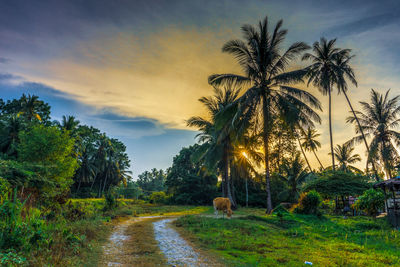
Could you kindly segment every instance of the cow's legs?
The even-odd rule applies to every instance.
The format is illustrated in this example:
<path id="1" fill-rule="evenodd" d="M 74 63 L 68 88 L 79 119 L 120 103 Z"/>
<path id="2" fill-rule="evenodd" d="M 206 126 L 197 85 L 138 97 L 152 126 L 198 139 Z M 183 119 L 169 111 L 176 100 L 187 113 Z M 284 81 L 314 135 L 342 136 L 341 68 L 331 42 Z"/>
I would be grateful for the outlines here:
<path id="1" fill-rule="evenodd" d="M 215 201 L 213 204 L 215 212 L 214 213 L 216 218 L 218 218 L 218 210 L 216 206 L 216 205 Z"/>

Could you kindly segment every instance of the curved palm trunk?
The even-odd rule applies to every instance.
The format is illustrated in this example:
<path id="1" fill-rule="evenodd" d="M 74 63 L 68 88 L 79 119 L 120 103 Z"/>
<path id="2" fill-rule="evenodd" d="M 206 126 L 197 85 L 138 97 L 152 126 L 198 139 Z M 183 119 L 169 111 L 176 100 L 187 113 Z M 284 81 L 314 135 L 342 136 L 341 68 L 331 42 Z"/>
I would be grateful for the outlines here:
<path id="1" fill-rule="evenodd" d="M 333 142 L 332 128 L 331 113 L 331 90 L 330 85 L 328 89 L 329 101 L 329 123 L 330 141 L 331 152 L 332 160 L 332 168 L 334 172 L 335 170 L 335 161 L 334 157 Z"/>
<path id="2" fill-rule="evenodd" d="M 272 212 L 272 204 L 270 186 L 270 172 L 269 151 L 269 112 L 267 104 L 267 99 L 265 93 L 262 95 L 263 103 L 263 129 L 264 157 L 265 169 L 266 173 L 265 176 L 266 182 L 267 204 L 267 209 L 266 213 L 269 214 Z"/>
<path id="3" fill-rule="evenodd" d="M 313 171 L 307 158 L 301 144 L 299 137 L 297 135 L 297 140 L 299 144 L 299 146 L 300 148 L 304 158 L 307 164 L 309 169 L 311 172 Z"/>
<path id="4" fill-rule="evenodd" d="M 314 154 L 322 169 L 324 169 L 324 168 L 321 162 L 316 153 L 314 149 L 312 149 L 312 150 Z"/>
<path id="5" fill-rule="evenodd" d="M 366 167 L 368 173 L 368 165 L 369 151 L 369 147 L 365 136 L 360 123 L 357 116 L 356 115 L 351 103 L 347 95 L 346 91 L 343 91 L 343 92 L 351 110 L 359 128 L 365 144 L 367 151 L 367 155 L 368 155 Z M 375 179 L 378 181 L 380 180 L 375 166 L 375 164 L 372 159 L 371 161 L 372 167 L 375 175 Z"/>

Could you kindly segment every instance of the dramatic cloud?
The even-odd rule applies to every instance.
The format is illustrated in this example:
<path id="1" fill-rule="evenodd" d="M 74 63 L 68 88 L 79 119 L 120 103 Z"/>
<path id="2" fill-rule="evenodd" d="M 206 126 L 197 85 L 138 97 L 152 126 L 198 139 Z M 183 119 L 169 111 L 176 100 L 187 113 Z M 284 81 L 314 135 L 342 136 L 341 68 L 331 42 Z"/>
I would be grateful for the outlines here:
<path id="1" fill-rule="evenodd" d="M 232 56 L 221 53 L 221 46 L 229 39 L 241 37 L 240 26 L 245 23 L 254 24 L 266 15 L 270 17 L 270 24 L 274 25 L 280 18 L 284 18 L 284 27 L 289 29 L 286 46 L 295 41 L 304 41 L 311 44 L 322 36 L 329 38 L 338 38 L 338 46 L 352 48 L 356 56 L 353 64 L 358 78 L 359 88 L 350 88 L 349 93 L 355 107 L 359 109 L 358 100 L 368 100 L 370 88 L 376 88 L 382 91 L 392 87 L 392 94 L 399 94 L 400 48 L 400 6 L 396 0 L 380 1 L 258 1 L 205 1 L 130 1 L 126 0 L 66 1 L 35 1 L 1 1 L 0 37 L 0 77 L 2 96 L 17 97 L 19 93 L 32 91 L 47 99 L 52 105 L 55 119 L 67 114 L 77 115 L 78 119 L 126 140 L 130 154 L 136 162 L 134 168 L 142 169 L 142 165 L 166 168 L 180 147 L 191 143 L 187 137 L 193 138 L 196 133 L 186 128 L 185 120 L 194 115 L 204 115 L 205 110 L 197 100 L 200 96 L 212 95 L 212 89 L 207 83 L 207 78 L 211 73 L 241 72 Z M 340 144 L 348 140 L 353 134 L 353 127 L 344 123 L 349 111 L 343 95 L 333 95 L 333 106 L 334 142 Z M 323 123 L 318 129 L 324 146 L 319 153 L 325 165 L 329 164 L 329 138 L 327 118 L 327 97 L 321 95 L 316 89 L 302 86 L 320 98 L 324 106 Z M 150 155 L 145 162 L 140 154 L 147 148 L 147 152 L 163 148 L 161 152 L 155 151 L 160 160 L 152 162 Z M 363 155 L 365 149 L 360 145 L 356 151 Z M 298 62 L 298 66 L 305 66 L 304 62 Z M 16 89 L 15 84 L 20 84 L 20 89 Z"/>

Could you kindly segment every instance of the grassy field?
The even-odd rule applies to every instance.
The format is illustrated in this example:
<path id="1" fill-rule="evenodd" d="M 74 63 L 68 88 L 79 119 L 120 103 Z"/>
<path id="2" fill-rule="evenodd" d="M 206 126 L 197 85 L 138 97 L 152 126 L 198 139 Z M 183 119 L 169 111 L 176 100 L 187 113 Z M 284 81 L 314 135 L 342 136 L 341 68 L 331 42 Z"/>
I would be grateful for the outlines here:
<path id="1" fill-rule="evenodd" d="M 242 209 L 234 214 L 247 216 L 234 218 L 230 220 L 216 219 L 211 217 L 197 216 L 183 216 L 174 223 L 185 233 L 190 236 L 192 240 L 200 246 L 222 257 L 228 266 L 304 266 L 305 261 L 312 262 L 314 266 L 400 266 L 400 232 L 390 228 L 384 219 L 375 220 L 365 217 L 351 217 L 347 219 L 340 217 L 327 216 L 320 218 L 313 216 L 286 214 L 281 218 L 275 215 L 264 216 L 265 209 Z"/>

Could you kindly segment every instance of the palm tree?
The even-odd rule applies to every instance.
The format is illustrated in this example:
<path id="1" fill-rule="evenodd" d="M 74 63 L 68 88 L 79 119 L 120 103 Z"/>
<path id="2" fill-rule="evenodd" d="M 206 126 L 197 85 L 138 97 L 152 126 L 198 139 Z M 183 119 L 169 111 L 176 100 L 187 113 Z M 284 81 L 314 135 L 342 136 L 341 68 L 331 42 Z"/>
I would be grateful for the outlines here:
<path id="1" fill-rule="evenodd" d="M 365 138 L 372 138 L 369 146 L 368 161 L 379 160 L 379 162 L 383 163 L 383 168 L 389 178 L 392 178 L 392 174 L 394 166 L 394 161 L 397 159 L 398 155 L 395 145 L 400 146 L 400 133 L 394 130 L 398 127 L 400 120 L 398 117 L 400 113 L 400 106 L 398 106 L 399 96 L 389 99 L 388 97 L 390 90 L 388 90 L 384 96 L 372 89 L 370 102 L 372 103 L 360 102 L 363 112 L 355 111 L 361 126 L 356 128 L 356 132 L 360 134 L 362 129 L 365 135 Z M 350 143 L 357 142 L 362 142 L 364 136 L 360 135 L 350 140 Z M 346 121 L 352 123 L 356 120 L 355 116 L 349 116 Z M 376 177 L 377 181 L 380 178 Z"/>
<path id="2" fill-rule="evenodd" d="M 38 100 L 39 98 L 40 97 L 34 95 L 30 95 L 26 96 L 24 93 L 21 98 L 21 110 L 18 114 L 19 117 L 22 113 L 23 114 L 25 115 L 28 121 L 32 121 L 33 118 L 35 118 L 40 121 L 42 120 L 42 119 L 38 113 L 37 110 L 43 103 L 43 102 Z"/>
<path id="3" fill-rule="evenodd" d="M 305 170 L 304 165 L 304 163 L 300 157 L 300 156 L 299 152 L 297 152 L 292 160 L 288 161 L 289 160 L 285 160 L 285 161 L 282 168 L 285 175 L 279 175 L 279 177 L 287 183 L 289 187 L 289 197 L 290 201 L 296 201 L 297 198 L 299 193 L 299 187 L 306 179 L 309 175 L 309 173 Z"/>
<path id="4" fill-rule="evenodd" d="M 205 105 L 208 110 L 210 120 L 199 117 L 191 117 L 187 122 L 188 127 L 196 127 L 200 130 L 200 134 L 197 136 L 203 144 L 196 154 L 197 159 L 204 161 L 206 167 L 212 170 L 218 167 L 222 173 L 222 190 L 223 196 L 229 198 L 233 207 L 236 207 L 229 178 L 230 162 L 232 158 L 233 147 L 232 144 L 232 134 L 231 119 L 222 122 L 217 116 L 236 101 L 240 91 L 227 86 L 224 90 L 214 87 L 214 97 L 203 97 L 198 100 Z"/>
<path id="5" fill-rule="evenodd" d="M 78 193 L 82 182 L 84 183 L 88 183 L 94 180 L 98 171 L 98 168 L 94 159 L 94 151 L 90 143 L 82 146 L 81 150 L 78 156 L 78 160 L 80 164 L 79 168 L 78 169 L 75 174 L 75 179 L 79 181 L 77 189 Z"/>
<path id="6" fill-rule="evenodd" d="M 348 54 L 344 53 L 339 54 L 335 59 L 335 62 L 337 67 L 338 79 L 337 84 L 339 92 L 343 92 L 344 95 L 359 129 L 365 145 L 368 155 L 369 151 L 369 147 L 363 131 L 361 127 L 360 123 L 349 98 L 347 94 L 348 87 L 347 85 L 346 78 L 350 80 L 353 85 L 357 86 L 357 83 L 353 69 L 350 67 L 349 62 L 354 56 L 350 55 L 351 50 L 347 48 Z M 370 162 L 372 163 L 372 167 L 376 177 L 378 176 L 374 162 Z M 369 161 L 367 161 L 366 165 L 368 173 L 368 165 Z"/>
<path id="7" fill-rule="evenodd" d="M 316 150 L 321 147 L 321 143 L 315 139 L 320 136 L 314 128 L 308 127 L 306 131 L 303 132 L 302 138 L 303 142 L 302 141 L 301 146 L 307 151 L 312 151 L 320 165 L 321 169 L 323 169 L 324 168 L 321 162 L 316 153 Z"/>
<path id="8" fill-rule="evenodd" d="M 334 150 L 334 154 L 335 158 L 339 163 L 338 165 L 340 170 L 344 171 L 348 171 L 352 170 L 353 171 L 360 172 L 362 171 L 355 167 L 350 165 L 355 163 L 361 161 L 361 158 L 359 154 L 356 154 L 352 155 L 352 154 L 354 150 L 354 146 L 353 148 L 350 143 L 346 143 L 342 145 L 337 145 Z"/>
<path id="9" fill-rule="evenodd" d="M 3 121 L 4 125 L 2 125 L 0 135 L 0 146 L 1 152 L 2 152 L 10 156 L 16 156 L 17 152 L 17 145 L 19 141 L 19 132 L 22 130 L 23 126 L 22 121 L 16 116 L 12 116 Z"/>
<path id="10" fill-rule="evenodd" d="M 260 165 L 263 160 L 263 155 L 259 151 L 260 144 L 258 135 L 254 135 L 244 134 L 238 140 L 234 147 L 233 159 L 232 166 L 235 171 L 241 178 L 245 177 L 246 203 L 246 207 L 248 207 L 248 179 L 251 177 L 257 177 L 259 174 L 255 167 L 260 167 Z"/>
<path id="11" fill-rule="evenodd" d="M 68 131 L 70 132 L 71 136 L 75 136 L 79 125 L 80 121 L 78 120 L 73 116 L 67 116 L 63 115 L 62 120 L 60 124 L 60 128 L 63 130 Z"/>
<path id="12" fill-rule="evenodd" d="M 272 33 L 268 32 L 268 17 L 258 24 L 258 29 L 250 25 L 241 26 L 244 37 L 244 41 L 240 40 L 233 40 L 229 41 L 223 46 L 222 51 L 231 54 L 235 57 L 245 73 L 245 75 L 230 74 L 214 74 L 209 77 L 209 83 L 217 86 L 221 84 L 234 83 L 238 85 L 245 85 L 249 87 L 240 99 L 239 104 L 239 113 L 242 117 L 247 118 L 254 117 L 258 112 L 260 106 L 263 122 L 263 140 L 265 172 L 265 180 L 267 196 L 267 213 L 272 212 L 272 205 L 270 187 L 270 157 L 269 144 L 272 125 L 272 118 L 282 110 L 287 109 L 300 110 L 314 120 L 319 120 L 319 116 L 312 108 L 321 109 L 319 101 L 308 92 L 295 88 L 289 85 L 301 81 L 306 72 L 305 70 L 296 70 L 287 72 L 291 62 L 303 52 L 309 48 L 304 42 L 297 42 L 291 45 L 287 50 L 282 53 L 281 48 L 288 30 L 281 29 L 283 21 L 281 20 L 277 23 Z"/>
<path id="13" fill-rule="evenodd" d="M 332 122 L 331 115 L 331 93 L 335 84 L 339 87 L 339 77 L 343 77 L 343 73 L 349 74 L 350 72 L 341 69 L 341 66 L 337 65 L 337 58 L 349 58 L 350 49 L 342 49 L 335 47 L 336 39 L 328 41 L 324 38 L 321 38 L 320 41 L 313 44 L 313 50 L 314 54 L 306 53 L 302 58 L 303 60 L 307 60 L 311 59 L 312 65 L 308 67 L 308 71 L 307 75 L 308 79 L 308 85 L 312 84 L 318 88 L 324 95 L 328 94 L 329 98 L 329 121 L 330 141 L 333 170 L 335 167 L 335 163 L 333 147 Z M 344 78 L 340 78 L 343 83 Z"/>

